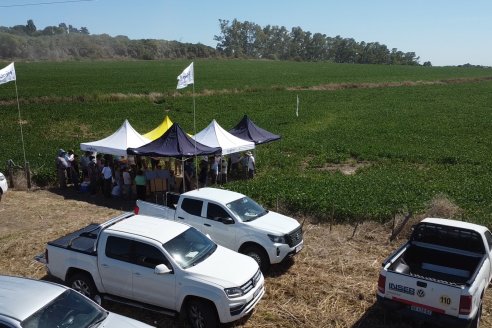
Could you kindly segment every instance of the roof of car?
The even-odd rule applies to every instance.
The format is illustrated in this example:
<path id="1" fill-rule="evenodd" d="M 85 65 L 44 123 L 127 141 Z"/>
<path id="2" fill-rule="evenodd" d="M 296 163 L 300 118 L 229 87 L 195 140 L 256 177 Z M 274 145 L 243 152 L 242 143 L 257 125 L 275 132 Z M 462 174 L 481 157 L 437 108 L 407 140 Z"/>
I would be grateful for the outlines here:
<path id="1" fill-rule="evenodd" d="M 204 199 L 212 201 L 223 204 L 227 204 L 238 199 L 245 197 L 244 195 L 233 191 L 222 189 L 206 187 L 207 188 L 202 188 L 194 190 L 184 193 L 184 195 L 197 198 Z"/>
<path id="2" fill-rule="evenodd" d="M 107 230 L 117 231 L 135 235 L 135 234 L 144 236 L 155 240 L 163 244 L 190 228 L 188 225 L 166 219 L 153 217 L 144 215 L 134 215 L 116 223 L 108 228 Z"/>
<path id="3" fill-rule="evenodd" d="M 28 278 L 9 276 L 0 276 L 0 315 L 8 316 L 21 322 L 57 297 L 68 288 L 51 282 L 35 280 Z"/>

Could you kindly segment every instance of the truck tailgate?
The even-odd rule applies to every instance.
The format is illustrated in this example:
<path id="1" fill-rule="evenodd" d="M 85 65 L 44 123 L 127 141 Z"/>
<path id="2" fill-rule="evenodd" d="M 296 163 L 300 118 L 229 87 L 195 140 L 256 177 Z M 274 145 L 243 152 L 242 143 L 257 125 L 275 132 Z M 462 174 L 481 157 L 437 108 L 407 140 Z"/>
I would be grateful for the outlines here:
<path id="1" fill-rule="evenodd" d="M 458 317 L 459 313 L 460 299 L 463 290 L 462 286 L 450 284 L 412 276 L 391 271 L 386 271 L 385 297 L 407 305 L 409 309 L 427 315 L 432 315 L 432 313 L 439 313 Z"/>
<path id="2" fill-rule="evenodd" d="M 137 200 L 136 205 L 138 208 L 138 214 L 150 216 L 159 217 L 170 220 L 174 220 L 176 211 L 175 209 L 165 206 L 158 205 L 153 203 Z"/>

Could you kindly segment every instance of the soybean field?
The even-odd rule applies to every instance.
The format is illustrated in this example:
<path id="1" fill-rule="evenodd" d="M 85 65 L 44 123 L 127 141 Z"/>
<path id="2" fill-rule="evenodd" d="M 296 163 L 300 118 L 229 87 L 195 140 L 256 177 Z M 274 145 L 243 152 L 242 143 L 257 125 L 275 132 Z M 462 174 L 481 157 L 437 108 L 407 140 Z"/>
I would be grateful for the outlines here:
<path id="1" fill-rule="evenodd" d="M 51 181 L 54 176 L 54 158 L 58 148 L 78 150 L 81 142 L 98 140 L 111 134 L 127 119 L 138 132 L 145 133 L 156 127 L 166 115 L 193 135 L 193 93 L 195 97 L 196 133 L 204 128 L 214 119 L 228 131 L 246 114 L 260 127 L 282 136 L 282 140 L 256 147 L 257 174 L 254 180 L 239 180 L 229 183 L 224 187 L 245 193 L 269 207 L 281 206 L 291 212 L 309 215 L 321 221 L 356 222 L 364 220 L 387 221 L 397 213 L 421 213 L 435 197 L 445 197 L 460 209 L 456 218 L 489 225 L 492 221 L 492 68 L 399 66 L 240 60 L 197 60 L 195 64 L 195 85 L 176 91 L 176 78 L 191 61 L 101 61 L 16 63 L 17 80 L 0 86 L 0 172 L 8 159 L 23 165 L 20 125 L 23 131 L 26 153 L 35 181 L 42 182 Z M 20 122 L 16 95 L 16 86 L 19 98 Z M 299 97 L 298 116 L 296 102 Z"/>

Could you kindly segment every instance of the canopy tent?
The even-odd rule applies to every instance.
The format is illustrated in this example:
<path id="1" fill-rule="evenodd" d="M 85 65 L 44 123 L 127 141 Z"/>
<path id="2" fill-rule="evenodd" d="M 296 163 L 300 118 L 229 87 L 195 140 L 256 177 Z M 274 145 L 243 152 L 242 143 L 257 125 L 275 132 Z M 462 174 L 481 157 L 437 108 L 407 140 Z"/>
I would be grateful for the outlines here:
<path id="1" fill-rule="evenodd" d="M 246 114 L 241 121 L 234 127 L 228 132 L 231 134 L 244 140 L 251 141 L 255 143 L 255 145 L 262 144 L 278 140 L 282 137 L 274 134 L 259 127 L 250 120 Z"/>
<path id="2" fill-rule="evenodd" d="M 127 148 L 132 147 L 139 147 L 150 142 L 150 140 L 139 134 L 130 124 L 126 119 L 119 129 L 111 135 L 103 139 L 97 141 L 84 143 L 80 143 L 80 149 L 84 151 L 100 152 L 102 153 L 120 156 L 127 156 Z"/>
<path id="3" fill-rule="evenodd" d="M 253 149 L 255 148 L 255 143 L 241 139 L 231 134 L 222 128 L 214 119 L 207 127 L 198 133 L 193 137 L 198 142 L 211 147 L 220 147 L 222 150 L 222 155 L 225 155 Z"/>
<path id="4" fill-rule="evenodd" d="M 151 131 L 143 135 L 146 138 L 152 141 L 155 140 L 164 134 L 173 124 L 173 123 L 167 115 L 166 115 L 162 123 L 154 129 Z"/>
<path id="5" fill-rule="evenodd" d="M 195 146 L 195 141 L 185 133 L 177 123 L 174 123 L 161 137 L 147 144 L 137 148 L 128 148 L 127 153 L 131 155 L 149 156 L 156 157 L 171 157 L 180 159 L 184 157 L 220 154 L 221 150 L 219 147 L 209 147 L 198 142 L 197 141 Z"/>

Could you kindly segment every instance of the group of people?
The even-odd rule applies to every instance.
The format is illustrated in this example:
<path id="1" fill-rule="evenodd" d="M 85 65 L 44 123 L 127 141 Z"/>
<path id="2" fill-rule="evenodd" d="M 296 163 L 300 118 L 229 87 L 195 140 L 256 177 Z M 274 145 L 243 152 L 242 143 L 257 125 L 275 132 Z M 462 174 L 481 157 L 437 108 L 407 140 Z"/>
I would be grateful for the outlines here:
<path id="1" fill-rule="evenodd" d="M 199 187 L 204 187 L 209 184 L 222 184 L 227 183 L 228 176 L 232 176 L 238 178 L 244 177 L 250 179 L 254 177 L 256 166 L 254 155 L 249 151 L 248 151 L 242 155 L 238 153 L 234 153 L 228 156 L 222 156 L 218 155 L 211 157 L 203 156 L 198 163 L 198 179 Z M 195 175 L 195 171 L 193 167 L 193 159 L 190 159 L 185 162 L 184 170 L 185 182 L 187 190 L 193 189 L 193 182 Z"/>
<path id="2" fill-rule="evenodd" d="M 75 190 L 88 191 L 93 195 L 101 193 L 106 197 L 123 197 L 131 200 L 136 192 L 137 199 L 145 199 L 152 181 L 157 178 L 166 180 L 166 191 L 181 192 L 191 190 L 197 187 L 204 187 L 210 184 L 226 183 L 230 175 L 237 178 L 254 178 L 256 167 L 254 155 L 249 150 L 242 155 L 238 153 L 227 156 L 221 156 L 203 157 L 196 161 L 192 158 L 185 161 L 182 173 L 184 184 L 178 184 L 174 172 L 180 169 L 177 161 L 166 161 L 166 168 L 162 169 L 160 160 L 148 158 L 117 156 L 96 154 L 87 151 L 80 157 L 71 150 L 67 152 L 59 148 L 55 162 L 59 187 L 64 189 L 71 185 Z M 174 170 L 170 167 L 174 165 Z M 194 168 L 198 165 L 198 169 Z"/>

